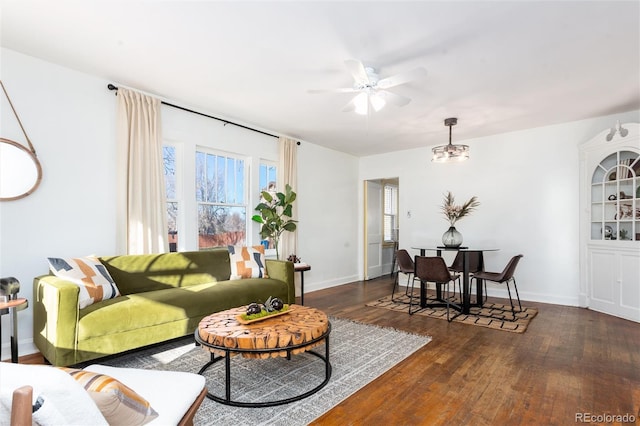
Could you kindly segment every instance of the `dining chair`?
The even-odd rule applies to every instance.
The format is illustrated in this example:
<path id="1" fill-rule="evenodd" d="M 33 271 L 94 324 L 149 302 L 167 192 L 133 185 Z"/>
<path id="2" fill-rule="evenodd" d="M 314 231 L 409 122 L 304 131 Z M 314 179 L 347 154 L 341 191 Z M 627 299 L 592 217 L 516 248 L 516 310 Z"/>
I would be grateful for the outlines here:
<path id="1" fill-rule="evenodd" d="M 519 254 L 520 255 L 513 256 L 507 264 L 502 272 L 494 272 L 480 271 L 475 273 L 472 278 L 476 280 L 481 279 L 485 281 L 491 281 L 500 284 L 506 284 L 513 316 L 512 322 L 516 320 L 516 313 L 513 302 L 509 285 L 512 281 L 516 294 L 520 311 L 521 313 L 522 308 L 516 283 L 514 276 L 515 271 L 518 264 L 523 255 Z"/>
<path id="2" fill-rule="evenodd" d="M 427 308 L 436 307 L 446 307 L 447 316 L 447 320 L 450 321 L 454 318 L 450 318 L 449 311 L 451 303 L 449 296 L 449 283 L 454 282 L 455 288 L 455 281 L 460 279 L 460 276 L 451 272 L 448 268 L 443 258 L 438 256 L 434 257 L 416 256 L 414 262 L 414 276 L 411 287 L 409 313 L 411 315 Z M 421 294 L 426 294 L 426 283 L 431 282 L 435 283 L 436 287 L 446 286 L 446 294 L 441 302 L 431 303 L 427 303 L 416 310 L 412 310 L 414 295 L 414 285 L 416 280 L 420 280 L 420 290 Z"/>
<path id="3" fill-rule="evenodd" d="M 471 251 L 467 253 L 468 257 L 470 278 L 477 272 L 482 271 L 483 267 L 482 256 L 481 258 L 482 252 L 478 251 Z M 455 273 L 464 274 L 463 259 L 465 255 L 465 252 L 458 251 L 452 263 L 449 267 L 449 270 Z M 486 285 L 486 281 L 484 284 L 484 302 L 487 298 Z M 461 284 L 459 279 L 458 284 L 460 292 L 462 295 Z M 455 295 L 455 285 L 454 287 L 454 297 Z"/>
<path id="4" fill-rule="evenodd" d="M 397 269 L 395 277 L 394 285 L 392 291 L 392 301 L 399 303 L 406 303 L 399 300 L 394 299 L 395 290 L 399 287 L 399 272 L 405 273 L 408 277 L 404 295 L 409 296 L 409 285 L 412 277 L 414 273 L 414 263 L 411 257 L 406 249 L 401 249 L 396 251 L 395 255 L 397 264 Z"/>

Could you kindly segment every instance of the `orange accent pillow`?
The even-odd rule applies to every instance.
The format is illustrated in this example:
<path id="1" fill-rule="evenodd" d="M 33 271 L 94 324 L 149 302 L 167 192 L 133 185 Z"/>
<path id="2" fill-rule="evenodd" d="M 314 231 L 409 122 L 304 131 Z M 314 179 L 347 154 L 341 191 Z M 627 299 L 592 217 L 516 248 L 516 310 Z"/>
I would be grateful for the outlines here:
<path id="1" fill-rule="evenodd" d="M 246 278 L 268 278 L 266 267 L 264 247 L 260 245 L 250 247 L 242 246 L 228 246 L 230 258 L 231 273 L 230 280 L 236 280 Z"/>

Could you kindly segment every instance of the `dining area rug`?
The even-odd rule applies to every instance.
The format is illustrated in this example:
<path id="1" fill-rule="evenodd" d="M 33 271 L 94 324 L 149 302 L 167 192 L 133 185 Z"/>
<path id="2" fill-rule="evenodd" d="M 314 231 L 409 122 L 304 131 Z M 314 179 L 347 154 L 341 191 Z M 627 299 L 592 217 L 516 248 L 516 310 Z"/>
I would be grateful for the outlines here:
<path id="1" fill-rule="evenodd" d="M 512 317 L 511 306 L 502 304 L 488 302 L 481 307 L 472 307 L 469 314 L 460 314 L 451 321 L 466 324 L 504 331 L 519 333 L 524 333 L 530 322 L 538 313 L 537 309 L 523 306 L 521 312 L 517 311 L 518 308 L 516 304 L 516 320 L 511 322 Z M 395 294 L 393 301 L 391 295 L 384 297 L 366 304 L 366 306 L 408 313 L 409 311 L 409 297 L 403 291 Z M 434 307 L 425 309 L 415 313 L 417 315 L 440 319 L 447 321 L 446 307 Z M 427 295 L 428 300 L 427 303 L 438 302 L 433 295 Z M 450 316 L 454 316 L 458 313 L 455 309 L 450 309 Z M 414 298 L 414 307 L 417 300 Z"/>

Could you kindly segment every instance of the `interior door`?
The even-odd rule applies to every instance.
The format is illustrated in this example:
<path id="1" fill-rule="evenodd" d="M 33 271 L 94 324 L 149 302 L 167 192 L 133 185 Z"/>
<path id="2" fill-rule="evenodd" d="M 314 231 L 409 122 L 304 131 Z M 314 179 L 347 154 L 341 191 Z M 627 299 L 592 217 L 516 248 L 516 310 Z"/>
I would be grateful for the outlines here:
<path id="1" fill-rule="evenodd" d="M 383 199 L 382 193 L 383 187 L 381 183 L 374 181 L 365 181 L 365 223 L 365 280 L 376 278 L 382 275 L 382 242 L 383 238 L 382 213 L 382 205 Z"/>

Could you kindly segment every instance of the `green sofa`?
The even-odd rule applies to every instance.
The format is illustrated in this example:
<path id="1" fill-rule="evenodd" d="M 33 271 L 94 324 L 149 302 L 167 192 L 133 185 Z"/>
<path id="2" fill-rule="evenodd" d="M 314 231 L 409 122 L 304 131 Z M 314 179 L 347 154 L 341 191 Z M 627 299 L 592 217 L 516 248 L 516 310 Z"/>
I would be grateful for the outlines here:
<path id="1" fill-rule="evenodd" d="M 216 312 L 258 301 L 264 301 L 270 296 L 279 297 L 286 303 L 295 303 L 293 262 L 266 259 L 268 278 L 229 280 L 231 272 L 228 250 L 215 249 L 207 251 L 185 252 L 145 255 L 126 255 L 99 258 L 115 282 L 122 296 L 95 303 L 83 309 L 78 309 L 79 286 L 52 275 L 45 275 L 34 278 L 33 304 L 34 318 L 34 342 L 46 360 L 55 366 L 68 366 L 192 334 L 203 317 Z"/>

